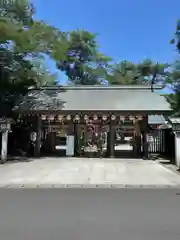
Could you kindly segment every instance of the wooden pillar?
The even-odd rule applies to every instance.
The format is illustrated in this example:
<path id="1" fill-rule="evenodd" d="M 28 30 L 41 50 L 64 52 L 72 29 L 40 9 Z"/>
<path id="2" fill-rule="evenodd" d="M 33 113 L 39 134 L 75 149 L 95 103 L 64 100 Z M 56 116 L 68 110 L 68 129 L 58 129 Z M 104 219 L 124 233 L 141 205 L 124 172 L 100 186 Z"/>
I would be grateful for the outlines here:
<path id="1" fill-rule="evenodd" d="M 37 124 L 36 135 L 35 150 L 35 157 L 40 157 L 41 149 L 41 131 L 42 121 L 40 116 L 37 116 L 36 122 Z"/>
<path id="2" fill-rule="evenodd" d="M 77 157 L 78 155 L 78 142 L 77 129 L 77 124 L 78 123 L 74 122 L 74 156 Z"/>
<path id="3" fill-rule="evenodd" d="M 134 124 L 134 128 L 135 132 L 134 131 L 134 136 L 135 140 L 134 138 L 135 144 L 134 149 L 133 149 L 135 153 L 136 157 L 139 157 L 137 158 L 141 157 L 141 136 L 140 125 L 140 121 L 136 119 Z"/>
<path id="4" fill-rule="evenodd" d="M 8 131 L 6 130 L 7 131 L 2 131 L 2 139 L 1 154 L 1 162 L 2 164 L 6 162 L 7 160 L 7 154 L 8 140 Z"/>
<path id="5" fill-rule="evenodd" d="M 143 123 L 142 136 L 143 152 L 143 157 L 144 159 L 148 159 L 148 154 L 149 156 L 148 151 L 148 144 L 147 140 L 148 126 L 148 116 L 146 116 L 145 118 L 144 116 Z"/>
<path id="6" fill-rule="evenodd" d="M 141 156 L 141 135 L 135 135 L 135 146 L 134 150 L 135 154 L 135 157 L 140 158 Z"/>
<path id="7" fill-rule="evenodd" d="M 114 158 L 114 131 L 113 124 L 112 120 L 110 120 L 109 125 L 109 133 L 108 142 L 109 156 L 110 158 Z"/>

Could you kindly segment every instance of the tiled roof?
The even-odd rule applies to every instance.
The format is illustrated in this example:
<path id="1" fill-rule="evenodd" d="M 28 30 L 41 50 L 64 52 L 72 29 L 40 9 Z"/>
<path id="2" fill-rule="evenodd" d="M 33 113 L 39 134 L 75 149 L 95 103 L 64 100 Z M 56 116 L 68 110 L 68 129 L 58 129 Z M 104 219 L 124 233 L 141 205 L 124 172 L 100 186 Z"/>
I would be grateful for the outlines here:
<path id="1" fill-rule="evenodd" d="M 21 101 L 13 110 L 26 111 L 54 111 L 58 110 L 71 111 L 133 111 L 152 111 L 156 113 L 165 112 L 170 112 L 171 110 L 169 105 L 166 101 L 164 97 L 155 92 L 151 92 L 150 88 L 145 86 L 80 86 L 69 86 L 65 87 L 50 87 L 38 89 L 31 90 Z"/>
<path id="2" fill-rule="evenodd" d="M 166 121 L 165 117 L 162 115 L 149 115 L 148 118 L 148 123 L 151 124 L 164 124 Z"/>
<path id="3" fill-rule="evenodd" d="M 180 124 L 180 117 L 170 117 L 169 120 L 171 124 Z"/>

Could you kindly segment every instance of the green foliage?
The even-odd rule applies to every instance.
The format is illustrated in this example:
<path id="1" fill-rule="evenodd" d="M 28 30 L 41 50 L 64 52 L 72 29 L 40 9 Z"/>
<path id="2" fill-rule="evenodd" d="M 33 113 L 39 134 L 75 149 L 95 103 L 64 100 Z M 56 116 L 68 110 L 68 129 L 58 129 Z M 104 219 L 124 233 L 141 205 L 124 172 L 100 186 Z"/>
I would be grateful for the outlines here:
<path id="1" fill-rule="evenodd" d="M 0 115 L 4 115 L 11 114 L 11 110 L 14 103 L 20 96 L 25 94 L 30 86 L 42 86 L 48 84 L 56 84 L 56 76 L 48 72 L 45 66 L 43 59 L 44 54 L 47 54 L 51 57 L 63 59 L 64 54 L 67 50 L 66 34 L 60 32 L 59 30 L 40 21 L 35 21 L 33 18 L 33 14 L 35 13 L 35 9 L 29 0 L 14 0 L 12 1 L 0 1 L 0 111 Z"/>
<path id="2" fill-rule="evenodd" d="M 68 77 L 70 82 L 74 84 L 81 84 L 85 85 L 94 84 L 98 84 L 102 78 L 106 77 L 108 67 L 108 63 L 111 59 L 101 54 L 98 50 L 96 39 L 96 35 L 82 29 L 70 32 L 67 37 L 68 44 L 69 46 L 65 54 L 66 58 L 65 60 L 60 59 L 57 63 L 58 69 L 65 72 Z"/>
<path id="3" fill-rule="evenodd" d="M 178 116 L 179 118 L 180 114 L 180 93 L 178 90 L 175 94 L 173 93 L 166 96 L 166 98 L 174 112 L 174 116 Z"/>
<path id="4" fill-rule="evenodd" d="M 160 80 L 164 82 L 164 79 L 167 75 L 166 71 L 165 71 L 168 66 L 168 64 L 159 64 L 155 63 L 149 59 L 145 59 L 145 60 L 137 64 L 127 61 L 122 61 L 112 67 L 112 71 L 108 78 L 110 84 L 132 84 L 130 85 L 139 84 L 149 84 L 152 82 L 149 80 L 153 79 L 154 82 L 159 82 Z"/>
<path id="5" fill-rule="evenodd" d="M 175 45 L 178 52 L 180 52 L 180 18 L 177 22 L 176 27 L 176 29 L 173 39 L 171 39 L 170 43 Z"/>
<path id="6" fill-rule="evenodd" d="M 180 61 L 178 60 L 179 61 L 175 61 L 175 63 L 170 67 L 172 68 L 171 73 L 167 79 L 166 83 L 170 86 L 173 92 L 173 93 L 166 96 L 167 101 L 169 102 L 173 110 L 175 115 L 180 116 Z"/>
<path id="7" fill-rule="evenodd" d="M 168 96 L 167 97 L 168 102 L 170 103 L 175 115 L 180 116 L 180 60 L 178 59 L 172 66 L 172 71 L 171 75 L 168 79 L 167 83 L 170 84 L 171 87 L 173 91 L 173 93 Z M 180 20 L 178 20 L 176 26 L 176 28 L 174 36 L 170 43 L 175 45 L 177 51 L 179 55 L 180 53 Z"/>
<path id="8" fill-rule="evenodd" d="M 111 74 L 108 75 L 108 80 L 110 84 L 114 85 L 122 85 L 136 84 L 136 82 L 137 82 L 135 78 L 136 74 L 136 71 L 135 64 L 132 63 L 127 61 L 123 61 L 119 63 L 112 66 L 112 69 Z"/>

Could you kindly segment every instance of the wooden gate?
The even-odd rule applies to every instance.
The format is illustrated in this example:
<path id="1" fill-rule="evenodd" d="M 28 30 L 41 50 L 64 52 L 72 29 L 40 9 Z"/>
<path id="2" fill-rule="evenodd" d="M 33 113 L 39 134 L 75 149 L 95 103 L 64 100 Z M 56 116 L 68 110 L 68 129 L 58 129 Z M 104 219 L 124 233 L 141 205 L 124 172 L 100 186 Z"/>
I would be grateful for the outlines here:
<path id="1" fill-rule="evenodd" d="M 107 148 L 107 141 L 108 127 L 107 125 L 103 125 L 99 123 L 100 124 L 79 124 L 77 127 L 77 152 L 79 157 L 87 157 L 85 156 L 91 157 L 106 156 Z"/>
<path id="2" fill-rule="evenodd" d="M 165 130 L 153 130 L 153 132 L 149 133 L 147 137 L 148 145 L 148 149 L 149 153 L 165 154 L 166 150 L 165 137 Z"/>

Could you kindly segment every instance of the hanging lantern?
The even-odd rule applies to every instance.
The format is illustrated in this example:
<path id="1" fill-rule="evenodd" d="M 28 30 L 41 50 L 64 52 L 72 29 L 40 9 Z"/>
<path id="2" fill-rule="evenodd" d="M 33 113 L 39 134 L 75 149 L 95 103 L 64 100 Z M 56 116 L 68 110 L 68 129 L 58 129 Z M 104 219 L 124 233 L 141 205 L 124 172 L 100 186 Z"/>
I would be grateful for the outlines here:
<path id="1" fill-rule="evenodd" d="M 87 116 L 89 115 L 85 115 L 84 118 L 85 121 L 87 121 L 89 117 Z"/>
<path id="2" fill-rule="evenodd" d="M 102 118 L 105 122 L 107 120 L 107 116 L 105 115 L 103 115 Z"/>
<path id="3" fill-rule="evenodd" d="M 54 115 L 49 115 L 48 118 L 49 121 L 54 121 Z"/>
<path id="4" fill-rule="evenodd" d="M 93 117 L 93 120 L 95 120 L 95 122 L 98 118 L 97 114 L 96 116 L 95 114 Z"/>
<path id="5" fill-rule="evenodd" d="M 120 120 L 123 121 L 125 120 L 125 117 L 124 116 L 120 116 Z"/>
<path id="6" fill-rule="evenodd" d="M 69 120 L 71 120 L 71 115 L 67 115 L 66 119 Z"/>
<path id="7" fill-rule="evenodd" d="M 41 115 L 41 120 L 46 120 L 46 115 Z"/>
<path id="8" fill-rule="evenodd" d="M 111 117 L 111 120 L 113 120 L 113 122 L 116 118 L 115 114 L 114 116 L 113 114 Z"/>
<path id="9" fill-rule="evenodd" d="M 134 121 L 134 116 L 130 115 L 132 116 L 129 116 L 129 120 Z"/>
<path id="10" fill-rule="evenodd" d="M 58 120 L 61 121 L 62 121 L 63 117 L 62 115 L 58 115 Z"/>
<path id="11" fill-rule="evenodd" d="M 80 119 L 79 115 L 75 115 L 75 120 L 77 121 L 81 120 Z"/>

